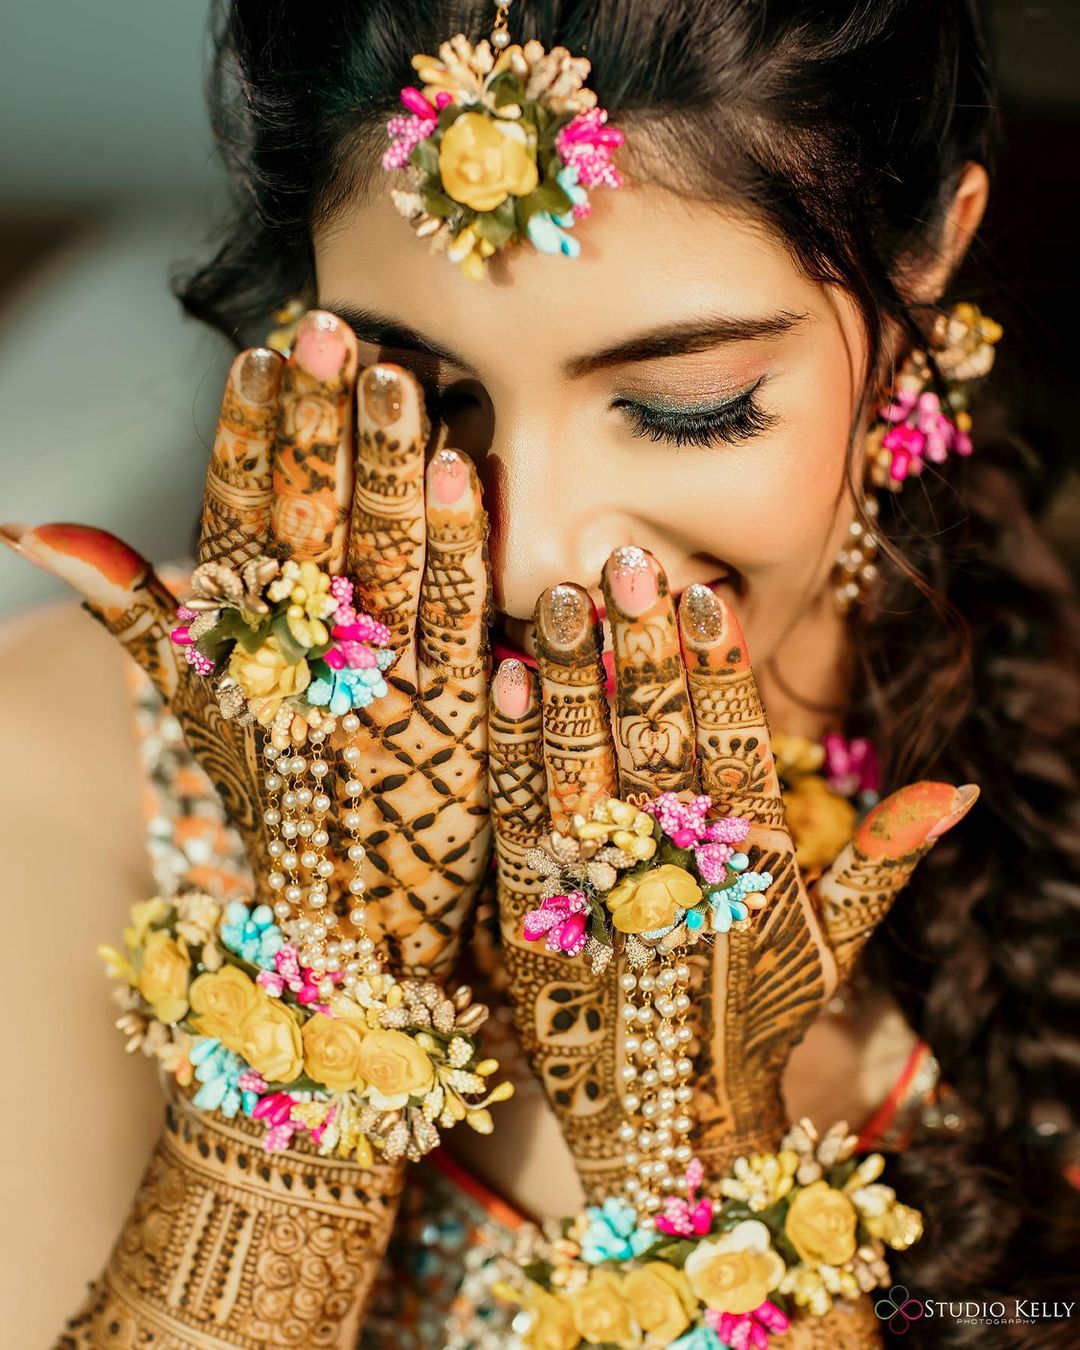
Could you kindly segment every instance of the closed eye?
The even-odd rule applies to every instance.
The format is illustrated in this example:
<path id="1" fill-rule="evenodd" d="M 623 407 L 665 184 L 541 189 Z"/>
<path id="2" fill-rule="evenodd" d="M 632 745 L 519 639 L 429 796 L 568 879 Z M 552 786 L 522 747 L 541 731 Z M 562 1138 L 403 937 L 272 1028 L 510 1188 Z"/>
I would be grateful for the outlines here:
<path id="1" fill-rule="evenodd" d="M 678 446 L 693 445 L 709 448 L 721 443 L 737 444 L 769 429 L 780 419 L 761 407 L 755 396 L 766 377 L 762 376 L 753 386 L 721 404 L 699 405 L 683 408 L 643 403 L 632 399 L 616 399 L 612 405 L 623 413 L 629 422 L 631 434 L 657 442 L 664 441 Z"/>

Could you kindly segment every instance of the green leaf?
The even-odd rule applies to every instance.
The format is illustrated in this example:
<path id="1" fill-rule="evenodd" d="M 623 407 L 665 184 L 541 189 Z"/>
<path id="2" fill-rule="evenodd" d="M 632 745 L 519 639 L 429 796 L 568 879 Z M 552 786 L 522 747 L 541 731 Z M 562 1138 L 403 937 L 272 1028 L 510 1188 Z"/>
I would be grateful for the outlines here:
<path id="1" fill-rule="evenodd" d="M 513 201 L 509 197 L 492 211 L 478 215 L 476 222 L 476 228 L 481 237 L 489 241 L 497 248 L 501 247 L 512 239 L 516 230 L 515 214 Z"/>
<path id="2" fill-rule="evenodd" d="M 420 190 L 421 199 L 426 211 L 431 215 L 446 219 L 452 218 L 463 210 L 462 204 L 455 201 L 447 194 L 433 187 L 425 187 Z"/>
<path id="3" fill-rule="evenodd" d="M 416 145 L 410 155 L 408 162 L 424 174 L 439 179 L 439 151 L 434 137 L 429 137 Z"/>
<path id="4" fill-rule="evenodd" d="M 663 1244 L 655 1249 L 656 1254 L 659 1258 L 680 1269 L 684 1266 L 687 1259 L 697 1246 L 696 1242 L 681 1238 Z"/>
<path id="5" fill-rule="evenodd" d="M 550 1289 L 550 1281 L 553 1270 L 553 1266 L 548 1262 L 537 1260 L 523 1265 L 522 1269 L 524 1274 L 535 1283 L 546 1289 Z"/>

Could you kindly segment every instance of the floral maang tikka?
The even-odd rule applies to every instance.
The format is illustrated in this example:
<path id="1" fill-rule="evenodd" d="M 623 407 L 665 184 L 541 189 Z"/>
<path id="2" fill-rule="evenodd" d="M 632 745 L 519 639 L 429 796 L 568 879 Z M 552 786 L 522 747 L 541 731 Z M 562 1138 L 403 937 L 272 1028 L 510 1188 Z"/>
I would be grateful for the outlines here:
<path id="1" fill-rule="evenodd" d="M 387 172 L 405 171 L 410 187 L 391 191 L 395 205 L 421 238 L 427 238 L 471 279 L 483 279 L 489 257 L 512 245 L 527 242 L 537 251 L 575 258 L 581 246 L 570 230 L 590 212 L 589 192 L 596 187 L 618 188 L 623 182 L 611 154 L 625 140 L 585 84 L 591 63 L 559 46 L 548 51 L 536 39 L 520 45 L 511 42 L 507 22 L 509 3 L 499 4 L 491 38 L 475 45 L 462 33 L 441 44 L 437 56 L 417 55 L 411 60 L 422 87 L 406 86 L 400 96 L 407 112 L 392 117 L 386 126 L 392 142 L 381 162 Z"/>

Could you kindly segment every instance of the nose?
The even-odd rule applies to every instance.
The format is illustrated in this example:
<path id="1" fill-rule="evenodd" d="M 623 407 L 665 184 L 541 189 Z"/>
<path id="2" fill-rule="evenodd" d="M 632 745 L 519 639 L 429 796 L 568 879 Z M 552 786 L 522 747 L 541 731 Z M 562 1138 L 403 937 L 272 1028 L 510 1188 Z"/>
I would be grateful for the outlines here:
<path id="1" fill-rule="evenodd" d="M 489 550 L 497 608 L 516 618 L 531 619 L 538 596 L 549 586 L 572 580 L 598 594 L 600 571 L 611 550 L 635 540 L 635 518 L 621 507 L 615 486 L 590 463 L 588 453 L 568 435 L 542 421 L 523 421 L 495 436 L 490 449 L 479 465 L 491 527 Z"/>

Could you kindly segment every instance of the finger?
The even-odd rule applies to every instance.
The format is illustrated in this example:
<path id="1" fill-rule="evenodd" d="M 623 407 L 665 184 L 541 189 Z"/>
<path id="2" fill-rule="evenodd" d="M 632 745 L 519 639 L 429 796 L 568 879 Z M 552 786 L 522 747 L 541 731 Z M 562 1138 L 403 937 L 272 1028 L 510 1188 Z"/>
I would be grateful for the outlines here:
<path id="1" fill-rule="evenodd" d="M 523 662 L 511 659 L 503 661 L 492 683 L 489 707 L 489 794 L 500 875 L 513 900 L 522 910 L 531 902 L 528 893 L 534 879 L 523 862 L 526 852 L 537 845 L 544 832 L 547 818 L 547 785 L 544 765 L 541 714 L 536 678 Z"/>
<path id="2" fill-rule="evenodd" d="M 438 450 L 428 467 L 426 479 L 426 551 L 418 619 L 418 640 L 423 686 L 448 678 L 462 684 L 475 684 L 478 694 L 488 674 L 490 593 L 487 548 L 487 519 L 481 504 L 481 487 L 474 467 L 466 457 L 451 449 Z"/>
<path id="3" fill-rule="evenodd" d="M 414 378 L 399 367 L 382 364 L 367 368 L 360 377 L 357 401 L 358 435 L 355 495 L 353 501 L 347 566 L 365 606 L 391 628 L 391 644 L 401 655 L 413 652 L 425 551 L 424 458 L 430 429 L 421 392 Z M 407 674 L 399 657 L 396 672 Z"/>
<path id="4" fill-rule="evenodd" d="M 198 552 L 199 562 L 222 561 L 237 566 L 265 552 L 269 535 L 272 494 L 271 454 L 278 412 L 277 398 L 282 376 L 283 360 L 271 350 L 257 348 L 241 353 L 233 362 L 225 388 L 214 445 L 207 471 Z"/>
<path id="5" fill-rule="evenodd" d="M 686 790 L 694 785 L 694 737 L 686 677 L 667 578 L 654 557 L 636 546 L 616 549 L 605 565 L 602 581 L 614 646 L 616 685 L 615 739 L 623 793 Z"/>
<path id="6" fill-rule="evenodd" d="M 273 494 L 270 511 L 270 552 L 277 557 L 316 561 L 335 573 L 343 570 L 352 482 L 352 391 L 358 360 L 356 339 L 349 328 L 335 316 L 323 311 L 310 311 L 301 322 L 283 375 L 277 436 L 272 457 Z"/>
<path id="7" fill-rule="evenodd" d="M 869 813 L 850 842 L 818 881 L 813 894 L 842 979 L 850 972 L 865 943 L 891 907 L 917 865 L 934 844 L 969 812 L 980 794 L 976 785 L 955 786 L 937 782 L 921 782 L 904 787 L 884 800 Z"/>
<path id="8" fill-rule="evenodd" d="M 695 724 L 700 777 L 703 790 L 723 803 L 730 813 L 748 816 L 755 827 L 786 830 L 784 812 L 767 723 L 741 628 L 733 610 L 706 585 L 693 584 L 684 591 L 679 608 L 679 623 Z"/>
<path id="9" fill-rule="evenodd" d="M 17 526 L 1 526 L 3 540 L 20 556 L 67 583 L 83 597 L 87 610 L 104 624 L 146 672 L 165 699 L 171 698 L 178 683 L 177 647 L 170 641 L 170 631 L 175 625 L 176 601 L 147 561 L 112 534 L 79 524 L 55 523 L 32 528 Z"/>
<path id="10" fill-rule="evenodd" d="M 605 674 L 601 660 L 602 637 L 596 611 L 586 591 L 574 584 L 559 584 L 541 595 L 535 614 L 536 642 L 541 684 L 544 749 L 552 827 L 565 833 L 575 812 L 588 815 L 596 801 L 617 792 L 618 778 L 605 693 Z"/>

